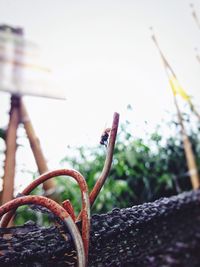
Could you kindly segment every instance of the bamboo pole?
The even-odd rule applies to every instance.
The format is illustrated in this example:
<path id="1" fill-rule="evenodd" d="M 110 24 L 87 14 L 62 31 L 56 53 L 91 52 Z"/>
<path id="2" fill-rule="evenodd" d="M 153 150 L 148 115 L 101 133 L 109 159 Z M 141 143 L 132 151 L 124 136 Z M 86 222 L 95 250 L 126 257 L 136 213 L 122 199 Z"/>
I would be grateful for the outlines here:
<path id="1" fill-rule="evenodd" d="M 3 188 L 1 202 L 3 204 L 9 201 L 13 198 L 14 186 L 15 167 L 16 163 L 15 157 L 17 146 L 16 140 L 17 136 L 17 129 L 19 122 L 19 111 L 18 113 L 19 100 L 17 97 L 13 96 L 11 98 L 10 118 L 6 134 L 6 149 L 5 156 L 6 154 L 4 169 L 3 184 Z"/>
<path id="2" fill-rule="evenodd" d="M 192 15 L 197 26 L 200 31 L 200 22 L 196 12 L 195 9 L 194 5 L 191 3 L 190 6 L 192 10 Z M 198 118 L 200 122 L 200 115 L 196 109 L 191 101 L 191 99 L 189 102 L 191 110 L 193 111 Z M 198 62 L 200 63 L 200 58 L 198 54 L 196 56 Z"/>
<path id="3" fill-rule="evenodd" d="M 195 156 L 192 149 L 192 145 L 188 136 L 187 136 L 183 121 L 181 113 L 175 96 L 174 97 L 174 102 L 176 107 L 179 123 L 181 128 L 181 132 L 183 143 L 186 159 L 187 164 L 189 172 L 190 178 L 191 176 L 191 181 L 193 189 L 198 189 L 200 186 L 200 182 L 198 173 L 198 169 L 196 163 Z"/>
<path id="4" fill-rule="evenodd" d="M 192 15 L 197 26 L 200 31 L 200 22 L 196 12 L 193 4 L 190 4 L 190 6 L 192 10 Z"/>
<path id="5" fill-rule="evenodd" d="M 176 97 L 177 96 L 173 93 L 175 108 L 176 106 L 177 114 L 178 118 L 181 129 L 181 133 L 186 159 L 187 164 L 189 172 L 191 182 L 193 189 L 197 189 L 200 187 L 200 183 L 199 176 L 194 153 L 192 149 L 192 146 L 188 136 L 187 135 L 183 121 L 183 120 L 178 104 Z M 152 35 L 152 39 L 154 43 L 158 50 L 162 60 L 166 74 L 169 80 L 170 80 L 170 76 L 176 78 L 176 77 L 175 73 L 161 50 L 161 49 L 156 38 L 154 32 Z M 192 102 L 188 103 L 191 104 L 191 103 Z"/>
<path id="6" fill-rule="evenodd" d="M 191 99 L 189 99 L 189 104 L 192 111 L 193 113 L 194 111 L 194 113 L 197 117 L 200 123 L 200 115 L 198 111 L 197 111 L 195 107 L 191 101 Z M 196 57 L 199 64 L 200 62 L 200 57 L 198 51 L 198 50 L 199 49 L 195 48 L 196 53 Z"/>
<path id="7" fill-rule="evenodd" d="M 36 133 L 32 124 L 26 108 L 22 98 L 20 100 L 20 114 L 21 122 L 23 123 L 28 139 L 33 153 L 38 169 L 39 173 L 42 174 L 48 171 L 49 171 L 46 161 L 45 157 L 42 150 L 39 139 L 36 134 Z M 43 185 L 43 187 L 46 193 L 46 195 L 52 195 L 55 191 L 55 182 L 52 180 L 47 180 Z"/>
<path id="8" fill-rule="evenodd" d="M 169 72 L 173 75 L 176 79 L 176 75 L 174 71 L 169 63 L 161 50 L 161 49 L 158 43 L 154 33 L 152 35 L 152 39 L 154 43 L 158 50 L 162 60 L 165 67 L 165 70 L 168 77 L 169 79 Z M 192 112 L 196 115 L 199 121 L 200 121 L 200 115 L 196 109 L 190 98 L 188 99 L 188 103 Z M 151 26 L 150 30 L 153 32 L 153 28 Z M 168 73 L 168 69 L 169 71 Z"/>
<path id="9" fill-rule="evenodd" d="M 195 114 L 199 121 L 200 123 L 200 116 L 199 112 L 198 112 L 193 104 L 189 98 L 188 104 L 189 103 L 191 111 Z"/>
<path id="10" fill-rule="evenodd" d="M 25 106 L 23 102 L 22 97 L 20 97 L 20 103 L 19 107 L 20 121 L 23 122 L 26 133 L 34 156 L 38 169 L 39 173 L 42 174 L 48 171 L 48 167 L 41 147 L 39 139 L 36 134 L 32 124 Z M 43 184 L 43 186 L 46 196 L 51 196 L 55 191 L 55 184 L 53 180 L 49 180 Z M 14 73 L 15 81 L 16 85 L 17 85 L 21 78 L 21 74 L 17 66 L 14 65 Z M 22 28 L 19 28 L 17 34 L 22 37 L 24 36 L 24 32 Z M 17 54 L 16 54 L 14 59 L 17 58 Z M 14 52 L 17 53 L 17 51 Z"/>
<path id="11" fill-rule="evenodd" d="M 13 195 L 14 178 L 15 168 L 15 157 L 16 147 L 17 129 L 19 121 L 23 122 L 30 144 L 40 175 L 48 171 L 47 164 L 43 153 L 40 144 L 39 138 L 37 137 L 32 124 L 29 118 L 28 113 L 24 104 L 20 96 L 14 96 L 17 101 L 18 105 L 16 107 L 11 104 L 10 120 L 8 128 L 7 139 L 6 145 L 7 145 L 5 168 L 4 187 L 2 195 L 2 200 L 4 204 L 7 201 L 12 199 Z M 57 197 L 52 195 L 55 193 L 55 182 L 51 180 L 44 183 L 43 187 L 45 191 L 46 196 L 50 196 L 57 200 Z M 13 79 L 16 87 L 19 87 L 21 82 L 21 72 L 18 67 L 18 65 L 13 64 Z M 23 28 L 14 28 L 7 25 L 3 25 L 2 30 L 6 31 L 8 30 L 15 33 L 23 39 L 24 33 Z M 18 45 L 19 44 L 15 43 L 14 60 L 18 57 L 17 53 L 18 49 Z M 23 57 L 23 53 L 21 56 Z"/>

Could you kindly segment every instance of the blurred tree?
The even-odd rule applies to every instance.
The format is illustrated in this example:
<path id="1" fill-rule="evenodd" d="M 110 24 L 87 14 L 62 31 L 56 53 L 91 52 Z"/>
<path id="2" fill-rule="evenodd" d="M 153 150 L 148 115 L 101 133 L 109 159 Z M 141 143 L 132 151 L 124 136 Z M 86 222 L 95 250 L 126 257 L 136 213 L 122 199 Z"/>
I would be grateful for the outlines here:
<path id="1" fill-rule="evenodd" d="M 100 213 L 108 211 L 115 207 L 121 208 L 131 206 L 145 202 L 152 201 L 161 197 L 173 195 L 186 190 L 190 190 L 191 186 L 185 158 L 183 144 L 181 140 L 180 130 L 176 120 L 169 121 L 169 127 L 174 129 L 174 135 L 167 137 L 161 134 L 161 127 L 157 127 L 154 133 L 146 134 L 146 138 L 134 138 L 131 132 L 128 121 L 121 125 L 117 138 L 112 167 L 109 176 L 94 205 L 93 209 L 93 213 Z M 83 147 L 76 148 L 75 156 L 71 157 L 65 157 L 61 163 L 65 165 L 69 165 L 80 172 L 86 179 L 90 192 L 93 187 L 101 172 L 105 160 L 106 148 L 100 145 L 96 147 L 91 148 Z M 80 209 L 81 200 L 80 195 L 80 191 L 77 185 L 73 180 L 60 177 L 56 180 L 57 184 L 57 188 L 62 200 L 70 199 L 77 213 Z M 192 129 L 187 115 L 185 120 L 196 158 L 198 167 L 200 171 L 200 161 L 199 126 Z M 37 193 L 42 194 L 42 189 L 37 189 Z"/>
<path id="2" fill-rule="evenodd" d="M 6 130 L 4 128 L 0 128 L 0 138 L 4 140 L 5 140 L 6 136 Z"/>
<path id="3" fill-rule="evenodd" d="M 183 145 L 179 131 L 179 127 L 176 121 L 170 121 L 170 127 L 174 124 L 176 134 L 167 138 L 162 136 L 157 130 L 146 138 L 146 140 L 139 138 L 134 138 L 129 131 L 129 121 L 121 126 L 116 144 L 113 164 L 110 172 L 109 177 L 94 206 L 94 212 L 104 212 L 116 207 L 120 208 L 155 200 L 161 197 L 173 195 L 185 190 L 191 189 L 191 186 L 185 158 Z M 91 190 L 100 173 L 103 166 L 105 154 L 101 146 L 89 149 L 82 147 L 77 149 L 80 156 L 71 158 L 65 158 L 62 162 L 66 161 L 72 165 L 72 167 L 80 171 L 86 179 L 90 190 Z M 198 168 L 200 168 L 200 156 L 199 133 L 198 128 L 194 131 L 190 129 L 189 135 L 192 143 L 194 152 L 197 160 Z M 63 185 L 63 195 L 66 190 Z"/>

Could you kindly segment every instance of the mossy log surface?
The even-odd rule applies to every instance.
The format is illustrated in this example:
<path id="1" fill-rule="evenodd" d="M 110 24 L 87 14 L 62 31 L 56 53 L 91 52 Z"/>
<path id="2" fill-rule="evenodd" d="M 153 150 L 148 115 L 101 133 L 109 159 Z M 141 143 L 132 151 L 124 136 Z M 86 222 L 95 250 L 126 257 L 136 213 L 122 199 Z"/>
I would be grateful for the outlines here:
<path id="1" fill-rule="evenodd" d="M 91 230 L 89 260 L 88 266 L 95 267 L 111 266 L 158 267 L 162 266 L 169 267 L 200 267 L 200 190 L 187 192 L 168 198 L 163 198 L 154 202 L 123 209 L 115 209 L 107 214 L 97 215 L 93 215 L 91 221 Z M 32 223 L 28 223 L 23 226 L 8 228 L 0 228 L 0 266 L 14 267 L 18 266 L 31 267 L 76 266 L 76 255 L 71 238 L 67 230 L 60 226 L 42 227 Z"/>

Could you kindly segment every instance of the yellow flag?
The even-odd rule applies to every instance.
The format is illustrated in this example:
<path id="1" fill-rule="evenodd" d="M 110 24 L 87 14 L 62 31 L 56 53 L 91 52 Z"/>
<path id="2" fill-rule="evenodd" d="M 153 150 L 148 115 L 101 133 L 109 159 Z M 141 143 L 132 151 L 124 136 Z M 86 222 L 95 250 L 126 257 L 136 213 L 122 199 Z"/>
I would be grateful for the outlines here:
<path id="1" fill-rule="evenodd" d="M 188 95 L 187 94 L 181 86 L 178 81 L 175 77 L 171 77 L 169 81 L 173 92 L 175 96 L 176 95 L 179 94 L 185 101 L 189 101 L 190 100 L 190 96 Z"/>

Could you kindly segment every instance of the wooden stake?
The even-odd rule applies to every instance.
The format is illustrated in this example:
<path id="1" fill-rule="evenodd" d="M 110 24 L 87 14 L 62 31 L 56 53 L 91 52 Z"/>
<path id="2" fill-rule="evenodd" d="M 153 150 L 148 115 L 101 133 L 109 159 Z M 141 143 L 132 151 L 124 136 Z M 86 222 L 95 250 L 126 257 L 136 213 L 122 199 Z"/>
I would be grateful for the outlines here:
<path id="1" fill-rule="evenodd" d="M 3 204 L 9 201 L 13 198 L 14 186 L 15 166 L 16 162 L 15 161 L 15 157 L 17 146 L 16 140 L 17 136 L 17 129 L 19 122 L 19 114 L 18 110 L 19 102 L 17 97 L 13 96 L 12 95 L 11 100 L 10 118 L 9 122 L 6 137 L 6 156 L 4 168 L 3 185 L 3 189 L 1 203 Z"/>
<path id="2" fill-rule="evenodd" d="M 200 115 L 193 104 L 189 98 L 189 102 L 188 100 L 190 107 L 191 111 L 196 115 L 200 123 Z"/>
<path id="3" fill-rule="evenodd" d="M 17 135 L 17 129 L 19 121 L 23 121 L 24 125 L 35 159 L 40 175 L 48 171 L 48 169 L 46 161 L 42 151 L 38 137 L 37 137 L 31 122 L 29 118 L 28 113 L 22 100 L 20 96 L 13 96 L 12 98 L 9 124 L 7 132 L 6 143 L 6 151 L 5 170 L 3 179 L 3 183 L 2 202 L 3 204 L 13 198 L 14 183 L 15 167 L 15 157 L 17 145 L 16 143 Z M 53 193 L 55 193 L 55 186 L 54 181 L 50 180 L 50 181 L 45 182 L 43 186 L 47 196 L 52 196 Z M 7 25 L 2 25 L 1 30 L 5 31 L 8 30 L 15 33 L 23 39 L 24 33 L 23 28 L 14 28 Z M 16 87 L 21 76 L 19 72 L 18 65 L 14 64 L 13 67 L 13 77 Z M 19 56 L 17 53 L 18 48 L 17 43 L 15 43 L 14 60 Z M 58 197 L 54 196 L 53 198 L 55 199 Z"/>
<path id="4" fill-rule="evenodd" d="M 192 10 L 192 15 L 198 28 L 199 30 L 200 28 L 200 22 L 196 12 L 193 4 L 190 4 L 190 6 Z"/>
<path id="5" fill-rule="evenodd" d="M 174 101 L 177 112 L 179 123 L 181 127 L 181 134 L 183 142 L 186 159 L 187 164 L 191 181 L 191 182 L 193 189 L 198 189 L 200 186 L 200 182 L 198 173 L 198 169 L 196 163 L 195 156 L 193 152 L 191 143 L 188 136 L 187 136 L 182 117 L 176 98 L 176 97 L 173 93 L 174 99 Z M 169 80 L 170 80 L 170 76 L 176 78 L 176 77 L 175 73 L 165 57 L 163 53 L 160 48 L 154 33 L 153 32 L 152 38 L 158 50 L 162 60 L 166 74 Z M 190 106 L 193 103 L 189 102 Z M 195 112 L 194 108 L 193 111 Z"/>
<path id="6" fill-rule="evenodd" d="M 187 164 L 189 172 L 190 178 L 191 178 L 191 182 L 193 189 L 198 189 L 200 186 L 200 182 L 198 173 L 198 169 L 196 163 L 195 157 L 192 149 L 192 145 L 188 136 L 187 136 L 183 121 L 181 113 L 175 96 L 174 95 L 174 100 L 177 111 L 177 112 L 179 123 L 181 127 L 181 132 L 183 143 L 186 159 Z"/>
<path id="7" fill-rule="evenodd" d="M 39 173 L 42 174 L 48 171 L 49 170 L 41 147 L 39 139 L 36 134 L 32 124 L 30 120 L 29 116 L 23 101 L 21 97 L 20 102 L 20 113 L 21 121 L 23 124 L 26 131 L 27 136 L 30 143 L 31 148 L 33 152 L 34 157 L 38 168 Z M 44 183 L 43 187 L 46 192 L 47 195 L 51 195 L 55 190 L 55 184 L 53 180 L 49 180 Z"/>

